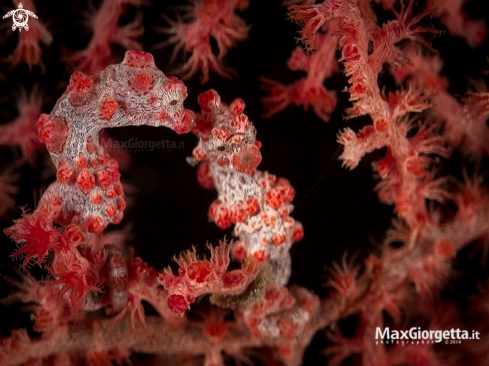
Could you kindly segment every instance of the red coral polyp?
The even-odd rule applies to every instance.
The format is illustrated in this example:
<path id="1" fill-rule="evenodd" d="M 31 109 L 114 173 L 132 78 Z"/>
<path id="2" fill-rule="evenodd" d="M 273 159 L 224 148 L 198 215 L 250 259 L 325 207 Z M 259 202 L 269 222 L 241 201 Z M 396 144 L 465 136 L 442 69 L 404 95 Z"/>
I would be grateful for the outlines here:
<path id="1" fill-rule="evenodd" d="M 210 265 L 208 261 L 197 261 L 199 262 L 194 262 L 190 264 L 187 268 L 187 274 L 188 278 L 197 282 L 198 283 L 204 283 L 209 277 L 211 273 L 210 269 Z"/>
<path id="2" fill-rule="evenodd" d="M 175 295 L 175 294 L 169 296 L 167 302 L 169 308 L 173 313 L 182 314 L 188 309 L 190 308 L 190 307 L 185 298 L 181 295 Z"/>
<path id="3" fill-rule="evenodd" d="M 10 256 L 15 257 L 24 256 L 23 268 L 29 263 L 31 259 L 37 258 L 36 263 L 41 266 L 50 249 L 54 248 L 59 244 L 60 234 L 59 230 L 53 226 L 52 219 L 49 213 L 43 210 L 39 210 L 32 214 L 27 214 L 22 208 L 23 217 L 15 221 L 13 226 L 4 230 L 4 233 L 12 238 L 16 242 L 23 245 Z"/>

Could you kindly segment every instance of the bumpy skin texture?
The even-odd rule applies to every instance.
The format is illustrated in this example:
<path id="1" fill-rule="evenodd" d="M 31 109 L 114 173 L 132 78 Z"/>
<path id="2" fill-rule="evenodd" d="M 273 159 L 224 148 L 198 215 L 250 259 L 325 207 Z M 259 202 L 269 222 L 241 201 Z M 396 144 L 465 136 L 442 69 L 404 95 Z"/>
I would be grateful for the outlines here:
<path id="1" fill-rule="evenodd" d="M 256 130 L 243 112 L 245 103 L 240 99 L 235 99 L 229 106 L 221 102 L 219 95 L 213 89 L 201 94 L 198 99 L 202 112 L 197 117 L 194 132 L 201 140 L 193 153 L 195 159 L 204 162 L 199 166 L 198 181 L 206 188 L 216 188 L 220 196 L 210 205 L 209 218 L 222 228 L 226 228 L 235 223 L 235 235 L 239 237 L 233 249 L 233 253 L 236 258 L 242 260 L 249 256 L 253 256 L 260 261 L 268 260 L 270 267 L 270 280 L 282 285 L 286 284 L 290 275 L 290 259 L 289 250 L 293 242 L 300 240 L 303 235 L 302 225 L 292 219 L 289 215 L 293 208 L 291 202 L 295 193 L 287 180 L 255 169 L 261 161 L 260 142 L 256 140 Z"/>
<path id="2" fill-rule="evenodd" d="M 23 217 L 15 221 L 14 225 L 4 230 L 20 247 L 11 256 L 24 258 L 23 267 L 34 261 L 41 267 L 45 266 L 53 278 L 48 285 L 56 287 L 60 299 L 74 309 L 95 310 L 110 303 L 120 318 L 127 313 L 133 327 L 137 319 L 144 325 L 144 313 L 141 303 L 142 299 L 148 301 L 164 315 L 167 309 L 160 310 L 159 304 L 166 304 L 166 294 L 158 288 L 155 271 L 149 270 L 141 260 L 131 255 L 126 260 L 122 251 L 109 242 L 97 247 L 91 240 L 93 234 L 101 233 L 109 223 L 120 223 L 126 205 L 117 162 L 105 152 L 99 141 L 99 130 L 110 127 L 147 125 L 168 127 L 179 133 L 190 132 L 194 118 L 193 113 L 183 108 L 182 104 L 187 94 L 185 85 L 176 78 L 168 78 L 157 69 L 150 54 L 136 51 L 128 51 L 122 64 L 110 66 L 92 77 L 79 72 L 73 74 L 66 92 L 58 101 L 50 115 L 42 114 L 37 123 L 40 141 L 45 143 L 57 171 L 57 181 L 50 185 L 42 197 L 36 210 L 31 214 L 23 211 Z M 104 285 L 110 288 L 110 299 L 105 299 L 99 290 Z M 45 259 L 54 250 L 54 259 L 44 266 Z"/>
<path id="3" fill-rule="evenodd" d="M 193 113 L 183 108 L 182 104 L 187 95 L 185 85 L 173 76 L 169 78 L 156 68 L 151 54 L 135 51 L 128 51 L 122 64 L 110 66 L 92 77 L 79 72 L 73 74 L 66 92 L 58 101 L 50 115 L 42 114 L 38 121 L 39 139 L 46 144 L 57 170 L 57 181 L 48 188 L 39 204 L 39 208 L 48 207 L 54 211 L 54 221 L 63 224 L 70 220 L 74 216 L 78 216 L 81 223 L 85 222 L 90 233 L 100 233 L 110 223 L 117 223 L 121 221 L 125 206 L 123 189 L 120 182 L 117 162 L 105 153 L 99 142 L 99 132 L 102 128 L 145 125 L 169 127 L 178 133 L 185 133 L 190 131 L 193 121 Z"/>

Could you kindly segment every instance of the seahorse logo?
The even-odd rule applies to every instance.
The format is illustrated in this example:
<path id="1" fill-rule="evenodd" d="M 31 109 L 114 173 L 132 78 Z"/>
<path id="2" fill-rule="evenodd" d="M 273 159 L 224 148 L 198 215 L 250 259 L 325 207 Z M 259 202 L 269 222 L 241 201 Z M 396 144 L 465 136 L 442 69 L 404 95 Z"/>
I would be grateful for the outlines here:
<path id="1" fill-rule="evenodd" d="M 37 19 L 37 15 L 32 12 L 28 10 L 23 9 L 23 7 L 22 3 L 19 3 L 18 8 L 9 12 L 5 15 L 4 14 L 3 19 L 12 16 L 13 20 L 12 30 L 14 31 L 18 28 L 20 33 L 23 27 L 27 32 L 29 30 L 28 21 L 29 15 Z"/>

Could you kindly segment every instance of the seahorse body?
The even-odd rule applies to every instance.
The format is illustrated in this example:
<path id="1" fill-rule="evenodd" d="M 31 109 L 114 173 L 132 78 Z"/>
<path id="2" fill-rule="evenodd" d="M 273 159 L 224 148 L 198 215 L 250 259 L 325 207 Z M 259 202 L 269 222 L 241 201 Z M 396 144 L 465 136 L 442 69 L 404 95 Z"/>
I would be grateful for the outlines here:
<path id="1" fill-rule="evenodd" d="M 76 71 L 71 77 L 69 86 L 50 114 L 42 114 L 37 123 L 40 140 L 45 143 L 57 170 L 57 181 L 47 189 L 39 204 L 39 208 L 47 208 L 54 211 L 54 221 L 63 224 L 77 215 L 80 223 L 85 223 L 90 233 L 101 233 L 109 223 L 117 223 L 121 221 L 125 207 L 124 194 L 120 179 L 117 162 L 105 152 L 99 141 L 99 131 L 104 128 L 143 125 L 168 127 L 179 133 L 185 133 L 191 130 L 194 118 L 193 112 L 183 108 L 183 102 L 187 95 L 185 84 L 173 77 L 166 77 L 155 65 L 151 54 L 137 51 L 127 51 L 124 60 L 121 64 L 111 65 L 96 75 L 90 76 Z"/>

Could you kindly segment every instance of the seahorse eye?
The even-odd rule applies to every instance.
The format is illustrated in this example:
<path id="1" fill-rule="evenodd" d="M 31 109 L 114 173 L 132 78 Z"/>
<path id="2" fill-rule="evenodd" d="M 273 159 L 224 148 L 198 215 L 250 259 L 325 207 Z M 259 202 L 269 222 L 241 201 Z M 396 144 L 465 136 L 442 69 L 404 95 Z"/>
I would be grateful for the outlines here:
<path id="1" fill-rule="evenodd" d="M 170 104 L 170 105 L 175 106 L 178 102 L 179 101 L 175 99 L 171 101 Z"/>
<path id="2" fill-rule="evenodd" d="M 216 148 L 220 151 L 225 151 L 226 149 L 226 147 L 222 145 L 221 145 Z"/>

